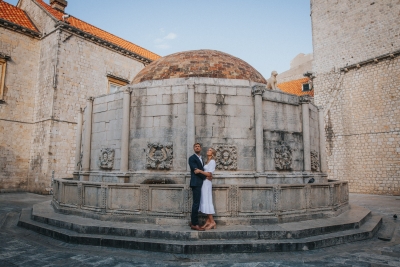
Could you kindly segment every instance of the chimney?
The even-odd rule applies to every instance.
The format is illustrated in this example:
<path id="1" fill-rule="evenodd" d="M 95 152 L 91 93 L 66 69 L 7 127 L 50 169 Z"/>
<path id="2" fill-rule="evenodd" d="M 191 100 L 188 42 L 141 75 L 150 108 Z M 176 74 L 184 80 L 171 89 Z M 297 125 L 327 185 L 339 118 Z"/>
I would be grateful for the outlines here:
<path id="1" fill-rule="evenodd" d="M 55 9 L 64 13 L 64 11 L 67 5 L 68 4 L 66 0 L 50 0 L 50 3 L 51 7 Z"/>

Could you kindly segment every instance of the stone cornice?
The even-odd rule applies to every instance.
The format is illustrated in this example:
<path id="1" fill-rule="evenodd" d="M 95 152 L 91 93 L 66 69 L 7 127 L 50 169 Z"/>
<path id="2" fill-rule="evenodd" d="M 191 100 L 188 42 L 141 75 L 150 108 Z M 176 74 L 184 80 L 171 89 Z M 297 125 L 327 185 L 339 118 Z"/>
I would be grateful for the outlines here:
<path id="1" fill-rule="evenodd" d="M 377 63 L 381 60 L 387 59 L 394 58 L 400 55 L 400 50 L 398 50 L 393 52 L 384 54 L 377 57 L 371 58 L 364 61 L 359 62 L 355 64 L 350 65 L 339 69 L 341 70 L 339 71 L 346 72 L 351 69 L 358 68 L 362 67 L 361 66 L 373 63 Z"/>
<path id="2" fill-rule="evenodd" d="M 41 33 L 40 33 L 24 27 L 22 26 L 0 18 L 0 26 L 1 26 L 10 30 L 18 32 L 23 34 L 34 38 L 39 39 L 41 38 Z"/>
<path id="3" fill-rule="evenodd" d="M 129 57 L 146 65 L 150 64 L 153 60 L 147 58 L 136 53 L 121 47 L 115 44 L 98 37 L 94 35 L 90 34 L 70 25 L 67 23 L 60 21 L 58 21 L 55 25 L 55 27 L 57 27 L 61 29 L 71 33 L 79 36 L 82 38 L 91 42 L 102 46 L 113 51 L 125 56 Z"/>
<path id="4" fill-rule="evenodd" d="M 124 82 L 128 84 L 130 83 L 130 81 L 126 79 L 116 76 L 112 74 L 107 74 L 106 76 L 110 78 L 116 79 Z"/>

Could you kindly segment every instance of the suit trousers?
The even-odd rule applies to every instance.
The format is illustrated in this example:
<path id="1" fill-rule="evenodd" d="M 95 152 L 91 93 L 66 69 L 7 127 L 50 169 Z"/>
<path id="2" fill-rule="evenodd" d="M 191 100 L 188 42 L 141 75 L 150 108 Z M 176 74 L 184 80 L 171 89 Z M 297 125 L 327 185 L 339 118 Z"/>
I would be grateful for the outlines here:
<path id="1" fill-rule="evenodd" d="M 202 186 L 193 186 L 192 189 L 193 200 L 191 216 L 191 221 L 192 225 L 199 225 L 198 215 L 200 203 L 201 195 L 201 190 Z"/>

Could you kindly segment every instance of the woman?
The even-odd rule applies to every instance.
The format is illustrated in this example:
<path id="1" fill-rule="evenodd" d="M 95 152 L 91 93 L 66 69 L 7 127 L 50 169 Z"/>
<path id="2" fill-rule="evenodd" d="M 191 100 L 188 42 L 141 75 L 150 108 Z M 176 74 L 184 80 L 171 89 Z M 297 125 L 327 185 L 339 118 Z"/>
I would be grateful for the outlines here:
<path id="1" fill-rule="evenodd" d="M 203 183 L 201 191 L 201 197 L 199 211 L 207 215 L 208 217 L 205 224 L 201 227 L 207 230 L 212 229 L 216 229 L 216 223 L 213 218 L 213 215 L 215 212 L 212 199 L 212 176 L 215 170 L 216 164 L 215 160 L 216 154 L 216 150 L 210 147 L 207 152 L 207 161 L 204 167 L 204 171 L 197 169 L 194 171 L 196 174 L 200 173 L 206 176 L 207 178 Z"/>

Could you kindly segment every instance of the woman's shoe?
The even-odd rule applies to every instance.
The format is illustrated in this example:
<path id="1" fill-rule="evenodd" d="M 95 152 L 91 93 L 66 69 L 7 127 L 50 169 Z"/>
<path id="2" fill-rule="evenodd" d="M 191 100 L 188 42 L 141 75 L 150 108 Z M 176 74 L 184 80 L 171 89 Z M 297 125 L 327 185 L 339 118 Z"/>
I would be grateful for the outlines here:
<path id="1" fill-rule="evenodd" d="M 205 229 L 204 227 L 205 230 L 216 229 L 216 223 L 214 222 L 215 223 L 210 223 Z"/>

